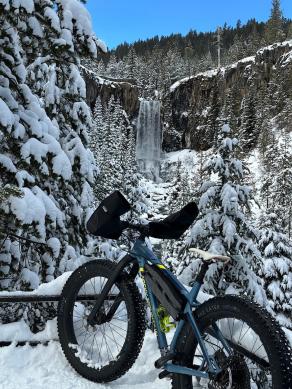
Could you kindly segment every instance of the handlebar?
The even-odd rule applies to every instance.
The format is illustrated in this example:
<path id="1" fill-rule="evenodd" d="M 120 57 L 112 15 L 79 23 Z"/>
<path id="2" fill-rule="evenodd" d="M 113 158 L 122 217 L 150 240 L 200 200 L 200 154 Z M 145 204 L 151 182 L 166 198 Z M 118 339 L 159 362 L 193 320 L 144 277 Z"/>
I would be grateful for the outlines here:
<path id="1" fill-rule="evenodd" d="M 123 224 L 125 229 L 131 229 L 140 232 L 142 236 L 149 236 L 149 232 L 150 232 L 148 223 L 144 225 L 142 224 L 136 224 L 130 223 L 126 221 L 124 221 Z"/>

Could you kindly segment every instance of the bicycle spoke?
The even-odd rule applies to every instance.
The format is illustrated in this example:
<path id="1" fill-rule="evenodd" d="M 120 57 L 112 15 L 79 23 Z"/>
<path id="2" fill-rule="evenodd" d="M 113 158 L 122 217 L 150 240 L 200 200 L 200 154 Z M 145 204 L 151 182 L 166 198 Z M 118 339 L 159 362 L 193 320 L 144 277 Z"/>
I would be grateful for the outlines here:
<path id="1" fill-rule="evenodd" d="M 96 365 L 105 365 L 116 359 L 122 349 L 127 335 L 128 318 L 125 303 L 122 299 L 117 310 L 110 321 L 92 326 L 87 322 L 87 316 L 92 310 L 95 302 L 93 297 L 92 301 L 88 300 L 84 301 L 76 302 L 73 309 L 73 325 L 76 339 L 81 351 L 80 355 L 91 361 Z M 78 295 L 83 296 L 100 294 L 106 283 L 107 279 L 103 277 L 91 278 L 81 286 Z M 103 303 L 101 310 L 102 315 L 107 315 L 115 301 L 106 299 Z M 119 289 L 114 284 L 109 293 L 112 296 L 121 296 Z"/>

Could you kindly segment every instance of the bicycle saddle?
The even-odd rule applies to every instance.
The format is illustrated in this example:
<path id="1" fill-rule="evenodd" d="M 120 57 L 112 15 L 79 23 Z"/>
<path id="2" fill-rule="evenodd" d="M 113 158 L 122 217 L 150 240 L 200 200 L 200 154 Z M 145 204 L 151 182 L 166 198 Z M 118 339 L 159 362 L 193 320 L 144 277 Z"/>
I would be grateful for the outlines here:
<path id="1" fill-rule="evenodd" d="M 204 261 L 221 261 L 226 263 L 230 261 L 231 259 L 230 257 L 221 255 L 215 254 L 208 252 L 195 248 L 189 248 L 189 251 L 197 253 Z"/>

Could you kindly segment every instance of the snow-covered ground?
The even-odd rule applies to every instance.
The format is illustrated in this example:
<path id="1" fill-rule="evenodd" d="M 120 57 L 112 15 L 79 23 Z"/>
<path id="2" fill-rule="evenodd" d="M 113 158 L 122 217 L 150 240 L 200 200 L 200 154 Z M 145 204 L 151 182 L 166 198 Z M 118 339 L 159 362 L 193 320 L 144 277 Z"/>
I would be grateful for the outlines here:
<path id="1" fill-rule="evenodd" d="M 4 325 L 0 325 L 0 341 L 6 341 L 13 340 L 15 341 L 12 345 L 0 348 L 0 369 L 1 373 L 0 388 L 11 389 L 29 389 L 33 388 L 42 389 L 76 389 L 80 388 L 85 389 L 95 388 L 120 389 L 134 388 L 145 389 L 153 389 L 158 387 L 161 389 L 170 389 L 171 385 L 170 381 L 157 379 L 159 371 L 154 368 L 154 361 L 159 358 L 160 354 L 157 348 L 156 337 L 151 331 L 147 331 L 142 350 L 139 357 L 133 367 L 127 374 L 116 381 L 107 385 L 97 384 L 88 381 L 79 376 L 71 367 L 63 355 L 57 336 L 56 319 L 48 321 L 45 330 L 36 335 L 32 334 L 24 321 Z M 46 284 L 41 285 L 32 293 L 35 295 L 39 294 L 46 295 L 59 294 L 70 273 L 71 272 L 67 272 L 57 279 Z M 35 347 L 27 345 L 20 347 L 16 347 L 16 341 L 49 341 L 47 345 L 40 344 Z M 286 333 L 289 338 L 292 346 L 292 332 L 287 330 Z M 201 294 L 198 300 L 203 302 L 208 295 Z M 171 332 L 168 336 L 172 336 Z"/>
<path id="2" fill-rule="evenodd" d="M 118 389 L 136 388 L 143 389 L 169 389 L 171 386 L 170 381 L 162 380 L 157 379 L 159 371 L 154 368 L 154 362 L 159 356 L 157 349 L 155 336 L 148 330 L 142 351 L 133 368 L 127 374 L 111 384 L 103 385 L 90 382 L 78 375 L 70 366 L 63 355 L 59 343 L 55 341 L 50 342 L 47 346 L 39 345 L 35 347 L 26 346 L 20 347 L 13 345 L 6 347 L 0 349 L 0 362 L 1 380 L 0 387 L 4 389 L 66 389 L 76 389 L 80 388 L 85 389 L 97 388 Z"/>
<path id="3" fill-rule="evenodd" d="M 71 367 L 63 355 L 58 339 L 56 322 L 56 318 L 55 320 L 48 321 L 45 330 L 36 334 L 32 334 L 24 321 L 8 324 L 0 325 L 0 341 L 10 341 L 14 339 L 15 343 L 7 347 L 0 348 L 0 369 L 1 373 L 0 388 L 11 389 L 30 389 L 34 388 L 39 389 L 74 389 L 81 388 L 85 389 L 94 388 L 116 388 L 135 388 L 148 389 L 160 387 L 160 389 L 166 389 L 171 387 L 168 381 L 161 381 L 157 378 L 159 372 L 154 367 L 154 362 L 160 355 L 157 347 L 155 335 L 149 331 L 147 332 L 142 351 L 133 368 L 123 377 L 111 384 L 105 385 L 96 384 L 88 381 L 79 376 Z M 51 295 L 60 294 L 62 288 L 68 277 L 72 273 L 68 272 L 54 280 L 45 284 L 40 285 L 34 292 L 28 292 L 25 294 L 42 295 Z M 16 347 L 16 341 L 49 341 L 48 345 L 40 345 L 33 347 L 27 345 L 20 347 Z M 2 296 L 8 292 L 1 292 Z M 14 295 L 19 292 L 10 292 Z"/>

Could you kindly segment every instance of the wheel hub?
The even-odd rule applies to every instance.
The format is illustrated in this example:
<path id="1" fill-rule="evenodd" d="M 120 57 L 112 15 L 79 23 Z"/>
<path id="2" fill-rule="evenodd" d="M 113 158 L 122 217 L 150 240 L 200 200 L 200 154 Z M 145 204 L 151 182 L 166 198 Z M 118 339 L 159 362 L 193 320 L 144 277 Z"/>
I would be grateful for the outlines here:
<path id="1" fill-rule="evenodd" d="M 94 328 L 98 325 L 100 325 L 105 323 L 108 321 L 107 318 L 104 307 L 102 306 L 100 310 L 94 318 L 89 321 L 89 316 L 91 312 L 90 308 L 85 311 L 85 318 L 87 326 L 88 327 L 94 327 Z"/>
<path id="2" fill-rule="evenodd" d="M 248 368 L 242 356 L 238 354 L 228 357 L 220 350 L 215 353 L 215 358 L 218 364 L 222 371 L 219 375 L 208 384 L 208 389 L 250 389 L 250 376 Z"/>

